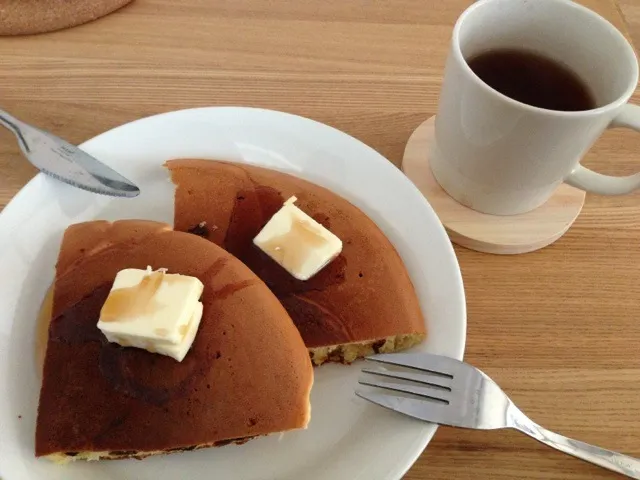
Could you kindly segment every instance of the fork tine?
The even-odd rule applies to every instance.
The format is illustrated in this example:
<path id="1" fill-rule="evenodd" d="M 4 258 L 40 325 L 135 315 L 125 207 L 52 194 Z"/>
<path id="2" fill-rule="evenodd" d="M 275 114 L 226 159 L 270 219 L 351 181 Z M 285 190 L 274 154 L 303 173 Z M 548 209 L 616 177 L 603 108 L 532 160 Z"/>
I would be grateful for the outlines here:
<path id="1" fill-rule="evenodd" d="M 438 355 L 423 353 L 414 354 L 406 353 L 392 353 L 390 354 L 379 354 L 366 357 L 367 360 L 407 367 L 442 375 L 453 378 L 454 372 L 466 364 L 453 358 Z"/>
<path id="2" fill-rule="evenodd" d="M 449 402 L 446 398 L 446 391 L 436 387 L 431 387 L 415 386 L 404 383 L 394 383 L 382 381 L 374 381 L 360 380 L 358 383 L 362 385 L 370 386 L 398 392 L 408 393 L 449 404 Z"/>
<path id="3" fill-rule="evenodd" d="M 365 392 L 358 389 L 355 393 L 359 397 L 378 405 L 420 420 L 437 423 L 446 417 L 446 409 L 450 407 L 445 405 L 427 401 L 372 392 Z"/>
<path id="4" fill-rule="evenodd" d="M 399 371 L 373 369 L 363 368 L 362 371 L 364 373 L 398 379 L 407 380 L 423 384 L 442 388 L 451 391 L 451 379 L 446 377 L 436 376 L 428 376 L 429 372 L 421 373 L 415 373 Z"/>

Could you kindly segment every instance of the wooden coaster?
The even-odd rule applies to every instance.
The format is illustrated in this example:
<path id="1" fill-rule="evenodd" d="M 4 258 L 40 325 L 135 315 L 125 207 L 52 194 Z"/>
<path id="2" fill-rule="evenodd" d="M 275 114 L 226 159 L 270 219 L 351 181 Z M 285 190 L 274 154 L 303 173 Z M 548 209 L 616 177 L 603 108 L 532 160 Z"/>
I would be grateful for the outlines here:
<path id="1" fill-rule="evenodd" d="M 82 24 L 104 16 L 120 8 L 134 0 L 0 0 L 0 35 L 23 35 L 49 32 Z"/>
<path id="2" fill-rule="evenodd" d="M 573 223 L 582 209 L 585 198 L 585 192 L 565 184 L 560 185 L 553 195 L 546 203 L 534 210 L 523 214 L 505 216 L 491 215 L 478 212 L 462 205 L 447 194 L 436 181 L 429 166 L 429 144 L 434 141 L 434 123 L 435 117 L 431 117 L 420 125 L 412 134 L 405 148 L 402 169 L 407 176 L 425 196 L 439 217 L 453 242 L 470 249 L 482 252 L 498 254 L 514 254 L 530 252 L 544 247 L 552 243 L 563 235 Z"/>

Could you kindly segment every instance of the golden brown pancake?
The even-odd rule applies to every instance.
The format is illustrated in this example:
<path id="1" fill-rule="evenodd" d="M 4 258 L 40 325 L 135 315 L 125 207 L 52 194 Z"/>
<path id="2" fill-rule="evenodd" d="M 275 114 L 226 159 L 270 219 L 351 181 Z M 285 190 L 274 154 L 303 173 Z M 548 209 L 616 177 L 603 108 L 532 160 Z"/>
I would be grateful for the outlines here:
<path id="1" fill-rule="evenodd" d="M 378 227 L 364 213 L 344 199 L 324 188 L 288 174 L 253 166 L 206 160 L 179 159 L 166 162 L 176 187 L 174 229 L 200 235 L 223 247 L 250 267 L 269 287 L 282 303 L 298 328 L 316 366 L 326 361 L 349 362 L 374 352 L 390 352 L 410 347 L 425 338 L 425 323 L 413 285 L 397 252 Z M 343 253 L 308 281 L 298 281 L 253 244 L 252 240 L 291 195 L 297 196 L 296 205 L 339 237 L 343 243 Z"/>
<path id="2" fill-rule="evenodd" d="M 283 307 L 262 281 L 238 260 L 222 249 L 197 236 L 174 231 L 166 224 L 133 220 L 112 223 L 97 221 L 73 225 L 65 232 L 56 269 L 53 309 L 43 373 L 36 432 L 36 455 L 49 457 L 54 460 L 138 457 L 245 441 L 251 437 L 306 427 L 310 416 L 309 395 L 313 379 L 311 362 L 301 337 Z M 190 351 L 181 363 L 169 357 L 108 343 L 96 325 L 100 311 L 118 271 L 125 268 L 145 268 L 148 266 L 199 278 L 204 284 L 202 321 Z"/>

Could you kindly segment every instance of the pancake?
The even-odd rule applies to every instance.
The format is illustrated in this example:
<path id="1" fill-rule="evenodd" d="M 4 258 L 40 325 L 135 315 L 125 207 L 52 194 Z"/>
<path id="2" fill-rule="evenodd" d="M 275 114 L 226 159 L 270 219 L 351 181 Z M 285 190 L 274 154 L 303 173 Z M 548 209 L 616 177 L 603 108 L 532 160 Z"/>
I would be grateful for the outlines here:
<path id="1" fill-rule="evenodd" d="M 45 357 L 36 431 L 35 454 L 59 462 L 75 459 L 88 459 L 136 457 L 242 442 L 257 436 L 306 427 L 310 416 L 309 395 L 313 379 L 313 370 L 303 341 L 280 302 L 248 268 L 224 250 L 197 236 L 173 231 L 167 224 L 132 220 L 112 223 L 100 221 L 72 225 L 65 232 L 56 268 L 52 317 Z M 108 343 L 96 325 L 100 311 L 118 271 L 125 268 L 145 268 L 148 266 L 199 278 L 205 285 L 202 301 L 205 310 L 192 348 L 180 364 L 170 357 Z"/>
<path id="2" fill-rule="evenodd" d="M 402 261 L 393 246 L 377 226 L 362 211 L 329 190 L 288 174 L 253 166 L 206 160 L 181 159 L 168 161 L 166 165 L 176 186 L 174 229 L 199 235 L 221 246 L 242 261 L 269 286 L 287 310 L 300 332 L 315 366 L 327 361 L 349 363 L 360 357 L 375 353 L 386 353 L 408 348 L 423 340 L 426 334 L 425 323 L 413 285 Z M 343 243 L 343 253 L 308 281 L 298 281 L 253 244 L 252 240 L 271 217 L 291 195 L 297 197 L 296 205 L 339 237 Z"/>

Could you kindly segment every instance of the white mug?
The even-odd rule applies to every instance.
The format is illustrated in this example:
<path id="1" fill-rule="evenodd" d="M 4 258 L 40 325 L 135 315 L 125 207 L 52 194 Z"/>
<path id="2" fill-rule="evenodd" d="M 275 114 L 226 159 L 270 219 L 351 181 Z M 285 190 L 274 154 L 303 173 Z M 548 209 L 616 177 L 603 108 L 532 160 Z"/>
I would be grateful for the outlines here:
<path id="1" fill-rule="evenodd" d="M 581 158 L 606 128 L 625 127 L 640 131 L 640 107 L 627 103 L 635 89 L 638 79 L 638 63 L 633 49 L 620 32 L 605 19 L 588 9 L 568 0 L 480 0 L 465 11 L 455 25 L 435 122 L 435 138 L 430 155 L 430 165 L 435 178 L 447 193 L 463 205 L 487 214 L 506 215 L 528 212 L 543 204 L 562 182 L 590 192 L 611 195 L 628 193 L 640 187 L 640 174 L 623 177 L 613 177 L 597 173 L 580 165 Z M 553 111 L 524 104 L 501 94 L 482 81 L 470 68 L 467 61 L 478 53 L 503 48 L 530 50 L 566 65 L 590 88 L 597 108 L 583 111 Z"/>

